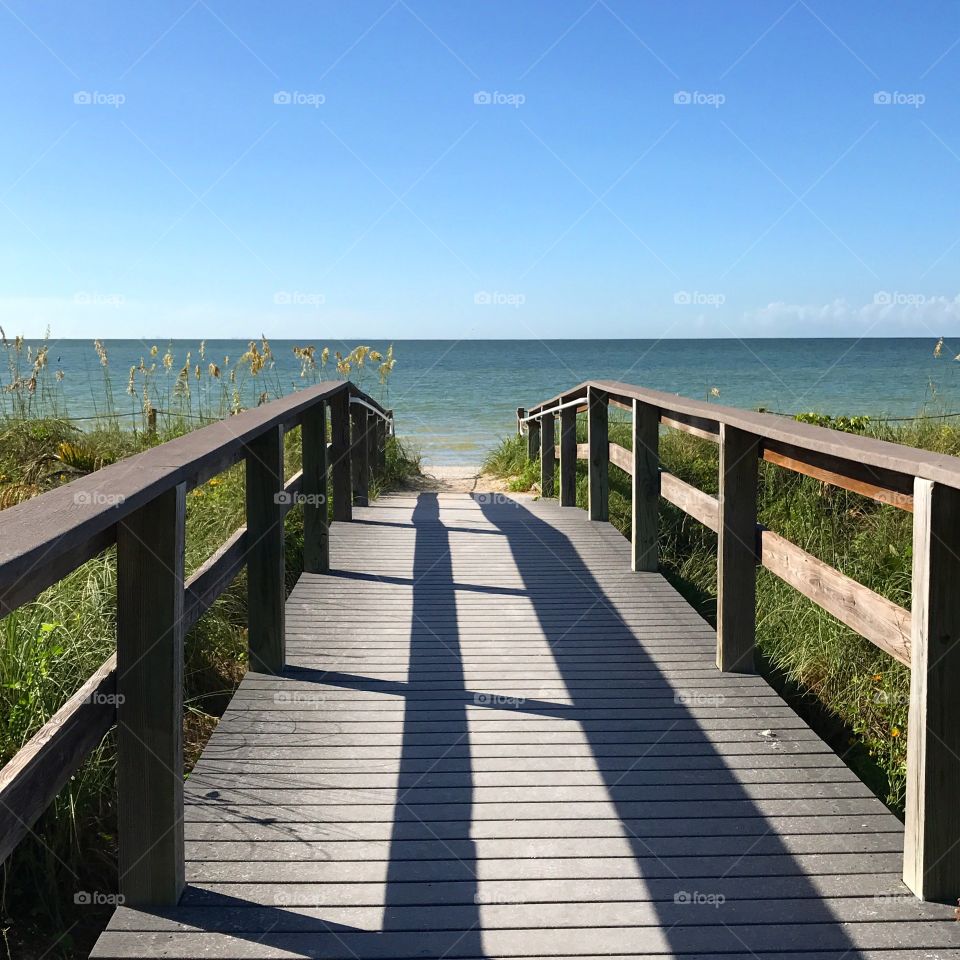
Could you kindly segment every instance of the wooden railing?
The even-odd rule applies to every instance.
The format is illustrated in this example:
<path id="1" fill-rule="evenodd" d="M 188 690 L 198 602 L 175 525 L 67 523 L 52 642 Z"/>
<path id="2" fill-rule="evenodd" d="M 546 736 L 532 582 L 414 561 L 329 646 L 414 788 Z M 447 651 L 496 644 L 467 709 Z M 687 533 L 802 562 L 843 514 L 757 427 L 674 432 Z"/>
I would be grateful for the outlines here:
<path id="1" fill-rule="evenodd" d="M 553 496 L 555 463 L 558 457 L 560 505 L 575 506 L 576 460 L 588 460 L 589 517 L 593 520 L 608 520 L 608 465 L 611 461 L 632 477 L 632 567 L 639 572 L 657 570 L 658 506 L 661 497 L 718 533 L 717 666 L 724 671 L 753 672 L 756 635 L 756 565 L 760 564 L 911 670 L 909 718 L 904 881 L 919 897 L 933 900 L 960 894 L 960 459 L 816 426 L 773 415 L 744 411 L 611 381 L 590 381 L 518 414 L 518 425 L 527 424 L 528 455 L 540 458 L 543 495 Z M 904 609 L 843 574 L 757 522 L 757 463 L 760 459 L 913 513 L 912 610 Z M 660 468 L 658 448 L 661 425 L 719 443 L 719 497 L 711 496 Z M 632 412 L 632 450 L 608 441 L 608 407 L 612 405 Z M 576 417 L 587 413 L 588 444 L 576 444 Z M 557 416 L 560 421 L 559 446 L 555 437 Z"/>
<path id="2" fill-rule="evenodd" d="M 285 599 L 284 518 L 294 505 L 303 505 L 305 571 L 322 573 L 329 565 L 327 491 L 330 476 L 335 520 L 351 520 L 353 503 L 366 504 L 371 472 L 383 468 L 390 413 L 350 382 L 333 382 L 304 390 L 169 441 L 0 513 L 0 616 L 9 614 L 106 548 L 117 547 L 117 650 L 0 771 L 0 858 L 4 860 L 111 726 L 117 725 L 119 892 L 131 905 L 160 906 L 176 904 L 184 885 L 183 808 L 183 650 L 185 634 L 246 565 L 249 669 L 276 674 L 285 664 L 284 603 Z M 246 526 L 237 530 L 188 580 L 184 579 L 185 506 L 187 492 L 243 459 L 246 472 Z M 284 480 L 284 433 L 300 425 L 303 470 Z M 327 442 L 328 413 L 334 442 Z"/>

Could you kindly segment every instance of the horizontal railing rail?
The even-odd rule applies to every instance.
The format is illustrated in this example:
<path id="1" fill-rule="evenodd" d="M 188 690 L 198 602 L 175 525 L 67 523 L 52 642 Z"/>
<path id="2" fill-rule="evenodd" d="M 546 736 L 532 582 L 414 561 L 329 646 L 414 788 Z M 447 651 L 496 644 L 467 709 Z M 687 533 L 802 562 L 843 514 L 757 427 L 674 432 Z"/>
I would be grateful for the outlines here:
<path id="1" fill-rule="evenodd" d="M 323 572 L 329 568 L 328 488 L 336 520 L 351 520 L 353 504 L 367 503 L 370 474 L 382 472 L 393 414 L 349 382 L 330 382 L 304 390 L 189 433 L 0 512 L 0 616 L 9 615 L 104 549 L 117 548 L 117 649 L 1 770 L 0 775 L 0 860 L 7 857 L 111 727 L 118 727 L 119 890 L 129 904 L 157 906 L 176 904 L 184 884 L 182 691 L 184 635 L 247 566 L 249 669 L 276 674 L 284 667 L 284 521 L 292 507 L 303 506 L 305 572 Z M 243 460 L 246 471 L 246 521 L 188 578 L 183 577 L 186 492 Z M 301 427 L 302 469 L 287 480 L 284 476 L 284 432 Z"/>
<path id="2" fill-rule="evenodd" d="M 595 521 L 609 520 L 609 463 L 632 477 L 632 568 L 637 571 L 658 570 L 659 499 L 666 500 L 717 533 L 717 666 L 723 671 L 752 672 L 755 668 L 756 626 L 756 567 L 762 566 L 911 670 L 908 746 L 904 881 L 918 896 L 929 899 L 955 898 L 960 892 L 960 590 L 960 462 L 958 458 L 784 418 L 708 403 L 616 381 L 588 381 L 528 409 L 517 408 L 518 432 L 526 427 L 529 458 L 540 458 L 542 495 L 553 496 L 556 463 L 559 459 L 559 499 L 562 506 L 576 505 L 576 461 L 587 460 L 589 517 Z M 757 463 L 761 460 L 913 514 L 912 607 L 907 611 L 757 522 Z M 683 431 L 719 445 L 718 497 L 700 490 L 660 467 L 659 438 L 662 427 Z M 632 450 L 609 440 L 609 406 L 630 411 Z M 586 413 L 588 443 L 577 444 L 577 415 Z"/>

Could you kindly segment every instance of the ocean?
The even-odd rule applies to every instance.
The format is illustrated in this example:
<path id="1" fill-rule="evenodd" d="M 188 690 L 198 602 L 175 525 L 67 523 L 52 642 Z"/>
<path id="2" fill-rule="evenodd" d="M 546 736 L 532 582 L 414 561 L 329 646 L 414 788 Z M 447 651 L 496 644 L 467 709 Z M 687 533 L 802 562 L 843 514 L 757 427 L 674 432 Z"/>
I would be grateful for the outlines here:
<path id="1" fill-rule="evenodd" d="M 836 339 L 666 340 L 399 340 L 393 342 L 396 365 L 384 394 L 373 370 L 365 370 L 360 385 L 395 411 L 398 434 L 420 449 L 426 464 L 477 464 L 498 439 L 514 431 L 516 407 L 529 406 L 590 378 L 609 378 L 731 406 L 791 413 L 804 411 L 909 418 L 924 409 L 946 412 L 960 411 L 960 363 L 953 359 L 960 345 L 947 343 L 936 357 L 934 339 Z M 91 341 L 50 341 L 49 366 L 64 370 L 61 386 L 72 416 L 88 416 L 103 403 L 103 372 Z M 198 341 L 105 340 L 117 409 L 133 408 L 135 401 L 124 393 L 130 366 L 148 355 L 155 342 L 161 356 L 169 347 L 178 368 L 189 350 L 197 361 Z M 292 347 L 303 342 L 274 340 L 270 385 L 288 391 L 304 386 Z M 206 362 L 234 362 L 247 348 L 246 340 L 210 340 L 205 343 Z M 316 347 L 347 353 L 359 342 L 385 352 L 388 342 L 315 340 Z M 256 379 L 247 381 L 245 401 L 252 404 L 262 386 Z M 332 361 L 325 375 L 336 376 Z"/>

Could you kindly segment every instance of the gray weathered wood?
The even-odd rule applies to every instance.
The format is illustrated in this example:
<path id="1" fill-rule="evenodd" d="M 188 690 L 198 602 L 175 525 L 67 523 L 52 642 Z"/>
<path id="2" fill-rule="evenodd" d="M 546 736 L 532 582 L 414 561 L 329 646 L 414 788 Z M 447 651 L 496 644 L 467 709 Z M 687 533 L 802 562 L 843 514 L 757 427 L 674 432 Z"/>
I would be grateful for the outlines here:
<path id="1" fill-rule="evenodd" d="M 333 519 L 340 521 L 350 521 L 352 517 L 352 470 L 351 461 L 352 451 L 349 394 L 343 393 L 331 398 L 329 402 L 331 417 L 331 447 L 329 451 L 332 483 L 333 509 Z"/>
<path id="2" fill-rule="evenodd" d="M 660 471 L 660 496 L 696 519 L 715 532 L 719 530 L 719 519 L 720 507 L 717 498 L 698 489 L 665 470 Z"/>
<path id="3" fill-rule="evenodd" d="M 845 624 L 908 667 L 911 661 L 910 647 L 911 613 L 836 570 L 772 531 L 763 530 L 760 537 L 762 565 Z"/>
<path id="4" fill-rule="evenodd" d="M 559 473 L 560 477 L 559 501 L 561 506 L 576 506 L 576 481 L 577 439 L 576 435 L 577 419 L 576 409 L 571 407 L 560 411 Z"/>
<path id="5" fill-rule="evenodd" d="M 607 394 L 591 386 L 588 391 L 588 441 L 589 449 L 588 472 L 588 511 L 590 519 L 596 521 L 606 521 L 609 517 L 609 483 L 608 479 L 609 451 Z"/>
<path id="6" fill-rule="evenodd" d="M 956 901 L 960 885 L 960 651 L 960 491 L 918 478 L 914 490 L 913 582 L 910 703 L 908 733 L 906 828 L 903 874 L 905 883 L 923 899 Z"/>
<path id="7" fill-rule="evenodd" d="M 367 506 L 369 501 L 370 462 L 369 457 L 369 421 L 368 410 L 359 404 L 352 404 L 350 412 L 352 451 L 351 455 L 352 465 L 352 493 L 354 506 Z"/>
<path id="8" fill-rule="evenodd" d="M 248 643 L 250 669 L 259 672 L 275 673 L 283 669 L 285 662 L 285 628 L 284 483 L 283 427 L 278 425 L 260 436 L 249 445 L 246 460 Z"/>
<path id="9" fill-rule="evenodd" d="M 302 489 L 303 499 L 304 534 L 303 562 L 305 573 L 322 573 L 329 569 L 328 490 L 327 451 L 327 404 L 318 404 L 305 414 L 301 422 L 303 477 Z"/>
<path id="10" fill-rule="evenodd" d="M 631 558 L 633 571 L 656 571 L 658 567 L 658 522 L 660 487 L 659 448 L 659 410 L 638 400 L 634 400 L 632 426 L 632 543 Z"/>
<path id="11" fill-rule="evenodd" d="M 163 493 L 119 524 L 117 534 L 117 662 L 119 889 L 127 904 L 160 907 L 176 903 L 184 886 L 183 811 L 183 638 L 185 508 L 186 484 L 181 484 Z"/>
<path id="12" fill-rule="evenodd" d="M 721 423 L 720 432 L 720 477 L 717 579 L 717 665 L 722 671 L 751 672 L 755 669 L 754 661 L 756 624 L 756 572 L 757 479 L 758 437 Z"/>
<path id="13" fill-rule="evenodd" d="M 553 414 L 545 414 L 541 421 L 541 475 L 540 484 L 542 497 L 554 497 L 555 459 L 555 418 Z"/>
<path id="14" fill-rule="evenodd" d="M 539 420 L 529 420 L 527 423 L 527 455 L 529 460 L 534 460 L 540 455 L 540 442 L 541 426 Z"/>
<path id="15" fill-rule="evenodd" d="M 116 657 L 114 653 L 0 770 L 0 861 L 5 859 L 30 829 L 91 750 L 96 747 L 116 721 Z"/>

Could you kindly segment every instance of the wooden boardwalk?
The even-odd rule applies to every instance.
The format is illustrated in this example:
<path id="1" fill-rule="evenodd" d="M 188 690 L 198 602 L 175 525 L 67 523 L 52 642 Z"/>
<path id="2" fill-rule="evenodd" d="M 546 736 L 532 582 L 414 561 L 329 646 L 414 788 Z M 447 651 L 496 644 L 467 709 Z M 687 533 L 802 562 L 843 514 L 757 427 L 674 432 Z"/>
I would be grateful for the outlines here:
<path id="1" fill-rule="evenodd" d="M 949 906 L 919 903 L 900 882 L 903 827 L 761 678 L 717 671 L 714 633 L 658 573 L 630 573 L 630 545 L 613 528 L 550 500 L 422 493 L 386 497 L 331 528 L 331 573 L 303 576 L 287 603 L 288 668 L 281 677 L 247 675 L 186 786 L 187 889 L 177 909 L 150 911 L 119 908 L 93 957 L 378 958 L 584 957 L 673 955 L 738 958 L 960 958 L 960 929 Z"/>

